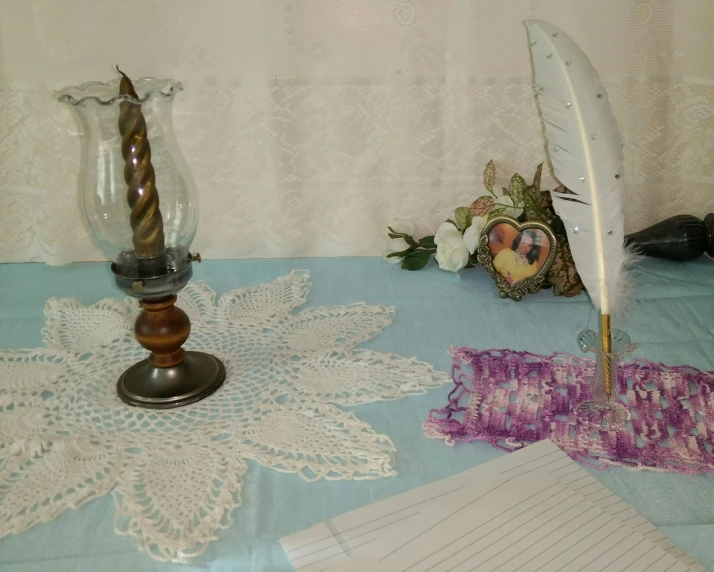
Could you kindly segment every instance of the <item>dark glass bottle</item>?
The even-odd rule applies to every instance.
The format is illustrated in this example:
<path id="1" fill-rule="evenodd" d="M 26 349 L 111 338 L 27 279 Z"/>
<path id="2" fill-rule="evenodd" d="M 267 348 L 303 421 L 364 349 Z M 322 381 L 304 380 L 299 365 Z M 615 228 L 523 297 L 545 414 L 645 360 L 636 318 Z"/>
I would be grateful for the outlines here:
<path id="1" fill-rule="evenodd" d="M 626 236 L 625 241 L 627 245 L 635 247 L 638 252 L 647 256 L 677 261 L 684 261 L 693 260 L 705 253 L 714 258 L 714 213 L 709 213 L 703 221 L 692 215 L 676 215 L 643 230 Z"/>

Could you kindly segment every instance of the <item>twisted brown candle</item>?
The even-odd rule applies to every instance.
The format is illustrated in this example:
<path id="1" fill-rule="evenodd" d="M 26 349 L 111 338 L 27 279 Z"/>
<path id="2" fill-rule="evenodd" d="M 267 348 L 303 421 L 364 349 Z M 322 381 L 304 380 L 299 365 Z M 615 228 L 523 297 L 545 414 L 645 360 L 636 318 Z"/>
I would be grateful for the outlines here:
<path id="1" fill-rule="evenodd" d="M 130 222 L 133 232 L 133 243 L 136 254 L 139 258 L 149 258 L 161 255 L 165 249 L 162 214 L 159 209 L 159 197 L 155 182 L 155 175 L 151 160 L 151 151 L 148 139 L 146 124 L 140 104 L 122 100 L 120 104 L 119 130 L 122 137 L 122 155 L 125 161 L 124 177 L 128 186 L 127 200 L 131 210 Z M 117 67 L 117 71 L 123 76 L 120 83 L 120 95 L 128 95 L 138 101 L 138 97 L 129 78 Z"/>

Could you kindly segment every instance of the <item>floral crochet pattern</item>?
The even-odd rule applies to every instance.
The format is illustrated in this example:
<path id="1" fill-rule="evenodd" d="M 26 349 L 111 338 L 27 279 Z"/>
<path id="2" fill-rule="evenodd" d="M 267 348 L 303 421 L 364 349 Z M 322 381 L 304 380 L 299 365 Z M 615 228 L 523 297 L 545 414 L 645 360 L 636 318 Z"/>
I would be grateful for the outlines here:
<path id="1" fill-rule="evenodd" d="M 454 389 L 449 393 L 449 403 L 445 408 L 431 411 L 429 419 L 424 425 L 427 436 L 445 439 L 447 444 L 483 440 L 509 451 L 548 437 L 576 460 L 599 470 L 613 464 L 635 469 L 699 473 L 714 471 L 714 374 L 686 366 L 671 366 L 639 360 L 624 364 L 618 370 L 620 401 L 629 407 L 631 419 L 625 427 L 617 430 L 595 430 L 578 422 L 573 414 L 573 405 L 591 397 L 588 381 L 594 371 L 594 360 L 558 353 L 548 356 L 510 350 L 493 350 L 480 351 L 462 347 L 452 348 Z"/>
<path id="2" fill-rule="evenodd" d="M 217 393 L 200 402 L 175 410 L 156 411 L 129 407 L 117 398 L 115 382 L 123 370 L 147 354 L 133 338 L 133 323 L 139 311 L 136 301 L 106 299 L 88 307 L 73 299 L 50 299 L 46 304 L 45 348 L 0 352 L 0 537 L 23 532 L 37 523 L 50 521 L 66 508 L 75 508 L 112 491 L 117 508 L 117 532 L 136 536 L 140 548 L 160 560 L 185 561 L 201 553 L 219 530 L 232 525 L 234 509 L 241 505 L 240 495 L 247 458 L 283 472 L 297 473 L 305 479 L 372 479 L 396 474 L 394 466 L 395 448 L 391 440 L 340 407 L 421 394 L 449 379 L 424 362 L 354 347 L 380 333 L 394 318 L 393 308 L 360 304 L 294 310 L 306 302 L 310 286 L 308 272 L 294 271 L 267 284 L 231 291 L 216 301 L 216 295 L 204 282 L 190 283 L 179 295 L 179 304 L 190 316 L 193 331 L 185 348 L 207 351 L 225 361 L 227 380 Z"/>

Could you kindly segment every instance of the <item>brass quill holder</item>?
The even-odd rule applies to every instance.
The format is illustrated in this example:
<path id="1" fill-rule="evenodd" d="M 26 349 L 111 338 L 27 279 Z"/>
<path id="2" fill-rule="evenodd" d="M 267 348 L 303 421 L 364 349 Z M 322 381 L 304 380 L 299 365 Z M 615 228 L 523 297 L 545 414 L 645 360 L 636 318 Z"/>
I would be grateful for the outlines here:
<path id="1" fill-rule="evenodd" d="M 601 314 L 600 324 L 601 330 L 599 335 L 591 330 L 582 331 L 578 337 L 578 342 L 583 352 L 594 352 L 596 356 L 595 370 L 589 383 L 591 392 L 591 399 L 578 403 L 574 409 L 575 415 L 578 420 L 594 427 L 604 429 L 622 426 L 630 420 L 629 410 L 617 400 L 620 394 L 619 389 L 618 365 L 631 355 L 638 345 L 632 344 L 628 334 L 620 330 L 610 330 L 610 314 Z"/>
<path id="2" fill-rule="evenodd" d="M 192 277 L 192 262 L 201 258 L 188 251 L 197 227 L 197 195 L 194 182 L 173 134 L 171 107 L 175 94 L 183 89 L 177 81 L 146 78 L 137 82 L 143 95 L 141 99 L 128 77 L 117 68 L 122 78 L 108 83 L 90 83 L 62 90 L 56 94 L 59 100 L 70 105 L 80 119 L 85 137 L 85 167 L 82 188 L 83 211 L 95 242 L 110 261 L 116 284 L 124 293 L 139 299 L 143 311 L 135 322 L 135 339 L 150 352 L 149 357 L 133 365 L 122 374 L 117 385 L 118 396 L 127 404 L 150 408 L 173 408 L 193 403 L 215 392 L 225 380 L 225 368 L 218 358 L 202 352 L 185 351 L 182 347 L 190 335 L 190 321 L 186 313 L 175 306 L 177 294 Z"/>

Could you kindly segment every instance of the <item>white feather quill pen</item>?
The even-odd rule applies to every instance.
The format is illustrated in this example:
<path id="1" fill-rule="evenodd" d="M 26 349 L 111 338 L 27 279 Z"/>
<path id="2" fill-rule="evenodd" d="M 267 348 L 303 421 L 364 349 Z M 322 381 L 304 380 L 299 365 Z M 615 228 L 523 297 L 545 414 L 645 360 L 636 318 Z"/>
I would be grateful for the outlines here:
<path id="1" fill-rule="evenodd" d="M 629 257 L 624 244 L 624 218 L 623 139 L 599 75 L 587 57 L 571 38 L 553 25 L 542 21 L 527 21 L 526 25 L 530 44 L 537 96 L 551 160 L 556 178 L 575 194 L 552 192 L 553 206 L 565 225 L 569 243 L 578 272 L 595 306 L 600 309 L 603 351 L 610 352 L 610 315 L 618 310 L 623 301 Z M 605 388 L 610 397 L 609 378 Z"/>

